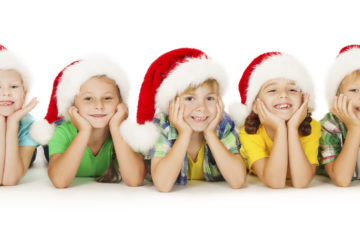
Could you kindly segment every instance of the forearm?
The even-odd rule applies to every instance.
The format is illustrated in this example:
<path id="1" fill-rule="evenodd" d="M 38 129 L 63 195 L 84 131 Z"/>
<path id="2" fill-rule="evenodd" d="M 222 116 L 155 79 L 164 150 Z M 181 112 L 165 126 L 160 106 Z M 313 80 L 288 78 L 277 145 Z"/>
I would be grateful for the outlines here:
<path id="1" fill-rule="evenodd" d="M 4 119 L 2 120 L 4 121 L 0 121 L 0 185 L 4 184 L 3 183 L 3 179 L 5 163 L 6 139 L 6 123 Z"/>
<path id="2" fill-rule="evenodd" d="M 288 150 L 287 135 L 287 131 L 286 127 L 279 127 L 275 133 L 273 145 L 270 156 L 265 162 L 264 168 L 261 177 L 263 182 L 268 186 L 272 188 L 281 188 L 285 187 L 287 171 L 288 163 Z"/>
<path id="3" fill-rule="evenodd" d="M 48 175 L 55 187 L 60 188 L 64 188 L 69 186 L 75 177 L 79 167 L 90 137 L 90 133 L 86 132 L 79 132 L 64 153 L 55 158 L 53 154 L 50 159 L 48 169 Z"/>
<path id="4" fill-rule="evenodd" d="M 179 134 L 174 144 L 166 156 L 160 159 L 156 162 L 152 160 L 151 167 L 151 172 L 154 184 L 159 191 L 164 192 L 169 192 L 172 188 L 176 180 L 183 165 L 191 135 Z"/>
<path id="5" fill-rule="evenodd" d="M 349 129 L 342 149 L 340 153 L 336 159 L 331 166 L 331 169 L 327 168 L 329 176 L 330 176 L 336 185 L 341 186 L 348 186 L 351 182 L 355 169 L 358 157 L 359 148 L 360 144 L 360 139 L 359 137 L 360 133 L 360 129 Z"/>
<path id="6" fill-rule="evenodd" d="M 14 122 L 8 121 L 6 127 L 6 133 L 5 142 L 8 144 L 5 144 L 5 156 L 3 172 L 2 183 L 4 185 L 16 185 L 19 180 L 23 177 L 27 169 L 24 165 L 23 161 L 22 161 L 19 149 L 18 130 L 18 122 Z"/>
<path id="7" fill-rule="evenodd" d="M 241 188 L 245 184 L 246 178 L 246 168 L 244 163 L 240 155 L 231 153 L 218 138 L 215 133 L 204 134 L 207 143 L 215 160 L 218 167 L 224 178 L 229 184 L 233 188 Z"/>
<path id="8" fill-rule="evenodd" d="M 298 133 L 298 129 L 288 128 L 289 160 L 289 167 L 291 179 L 293 187 L 298 188 L 303 188 L 307 187 L 310 183 L 314 176 L 315 171 L 315 167 L 310 163 L 302 147 Z"/>
<path id="9" fill-rule="evenodd" d="M 111 129 L 111 134 L 113 141 L 114 147 L 116 154 L 121 176 L 125 183 L 129 186 L 139 186 L 143 183 L 146 173 L 146 169 L 144 160 L 141 154 L 135 153 L 124 140 L 120 134 L 119 128 L 115 129 Z"/>

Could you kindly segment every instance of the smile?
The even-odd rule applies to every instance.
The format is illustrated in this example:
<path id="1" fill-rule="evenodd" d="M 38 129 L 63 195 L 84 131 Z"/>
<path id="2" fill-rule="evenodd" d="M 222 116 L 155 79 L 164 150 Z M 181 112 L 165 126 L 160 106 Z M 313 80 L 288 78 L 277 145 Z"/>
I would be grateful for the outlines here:
<path id="1" fill-rule="evenodd" d="M 197 117 L 199 116 L 193 116 L 191 117 L 194 121 L 199 122 L 204 122 L 209 118 L 207 116 Z"/>
<path id="2" fill-rule="evenodd" d="M 274 105 L 274 108 L 278 110 L 286 110 L 291 108 L 292 106 L 292 104 L 286 103 L 280 103 L 282 104 L 278 104 Z"/>
<path id="3" fill-rule="evenodd" d="M 5 100 L 6 101 L 0 101 L 0 106 L 10 106 L 14 104 L 14 102 L 13 101 L 9 101 Z"/>
<path id="4" fill-rule="evenodd" d="M 90 117 L 98 118 L 102 118 L 106 116 L 106 114 L 93 114 L 89 116 L 92 116 Z"/>

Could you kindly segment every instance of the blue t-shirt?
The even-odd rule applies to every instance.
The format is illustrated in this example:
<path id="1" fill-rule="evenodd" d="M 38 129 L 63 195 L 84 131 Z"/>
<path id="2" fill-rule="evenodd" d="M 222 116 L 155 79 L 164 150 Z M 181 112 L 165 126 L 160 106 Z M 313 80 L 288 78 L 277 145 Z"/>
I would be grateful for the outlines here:
<path id="1" fill-rule="evenodd" d="M 19 122 L 18 135 L 19 142 L 19 146 L 37 146 L 40 145 L 31 138 L 29 131 L 31 126 L 35 120 L 34 119 L 30 114 L 26 114 Z"/>

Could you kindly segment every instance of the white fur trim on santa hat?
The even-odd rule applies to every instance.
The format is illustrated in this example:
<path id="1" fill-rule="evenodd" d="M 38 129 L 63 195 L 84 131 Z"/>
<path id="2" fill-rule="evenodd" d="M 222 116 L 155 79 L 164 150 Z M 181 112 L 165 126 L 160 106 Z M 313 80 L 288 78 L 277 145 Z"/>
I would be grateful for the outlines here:
<path id="1" fill-rule="evenodd" d="M 277 54 L 269 57 L 256 66 L 251 75 L 248 84 L 246 104 L 247 106 L 251 106 L 263 84 L 269 80 L 278 78 L 282 78 L 294 81 L 299 88 L 305 93 L 306 92 L 310 94 L 309 107 L 310 109 L 314 109 L 315 107 L 313 84 L 311 78 L 308 73 L 304 66 L 296 59 L 293 56 L 285 54 Z"/>
<path id="2" fill-rule="evenodd" d="M 360 70 L 360 48 L 354 47 L 340 54 L 336 59 L 329 71 L 325 81 L 326 85 L 326 97 L 329 108 L 333 106 L 333 100 L 336 95 L 337 90 L 342 81 L 345 77 L 353 72 L 353 71 Z"/>
<path id="3" fill-rule="evenodd" d="M 20 74 L 22 78 L 24 87 L 25 90 L 29 90 L 31 82 L 30 81 L 29 71 L 28 70 L 22 63 L 11 51 L 7 50 L 4 50 L 0 51 L 0 70 L 14 70 Z"/>
<path id="4" fill-rule="evenodd" d="M 251 112 L 251 107 L 249 107 L 239 102 L 235 102 L 229 105 L 229 113 L 230 117 L 234 120 L 235 124 L 238 128 L 244 125 L 245 120 L 247 117 Z"/>
<path id="5" fill-rule="evenodd" d="M 154 146 L 160 135 L 160 132 L 157 126 L 152 122 L 145 122 L 145 124 L 140 125 L 128 119 L 122 122 L 120 127 L 120 131 L 122 136 L 129 145 L 134 151 L 140 151 L 145 154 L 148 154 L 148 151 Z"/>
<path id="6" fill-rule="evenodd" d="M 58 86 L 56 94 L 58 110 L 59 116 L 63 116 L 66 121 L 70 120 L 68 113 L 68 109 L 73 103 L 75 96 L 79 93 L 81 85 L 94 76 L 105 75 L 109 78 L 115 81 L 120 90 L 120 94 L 123 101 L 127 106 L 128 104 L 129 86 L 127 78 L 125 74 L 122 70 L 120 66 L 111 61 L 102 57 L 96 56 L 85 58 L 77 63 L 70 66 L 64 71 Z"/>
<path id="7" fill-rule="evenodd" d="M 220 95 L 223 95 L 226 89 L 227 85 L 227 76 L 223 68 L 218 64 L 212 60 L 207 58 L 204 56 L 197 58 L 189 58 L 186 62 L 178 64 L 168 75 L 163 81 L 160 86 L 157 90 L 155 101 L 156 102 L 155 107 L 164 113 L 168 113 L 169 102 L 175 98 L 176 96 L 180 94 L 190 86 L 197 86 L 209 79 L 215 79 L 219 84 Z"/>
<path id="8" fill-rule="evenodd" d="M 55 129 L 56 128 L 54 124 L 49 124 L 47 120 L 43 119 L 39 120 L 38 120 L 33 123 L 30 128 L 30 134 L 33 139 L 38 143 L 42 145 L 47 145 L 54 133 Z"/>

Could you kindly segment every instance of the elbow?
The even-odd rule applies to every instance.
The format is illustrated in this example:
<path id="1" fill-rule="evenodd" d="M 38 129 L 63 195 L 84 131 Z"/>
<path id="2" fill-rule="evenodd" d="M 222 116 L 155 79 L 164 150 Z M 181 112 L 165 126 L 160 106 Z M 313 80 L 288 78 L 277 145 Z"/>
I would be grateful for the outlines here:
<path id="1" fill-rule="evenodd" d="M 276 189 L 281 189 L 285 188 L 285 183 L 268 183 L 266 184 L 269 188 Z"/>
<path id="2" fill-rule="evenodd" d="M 68 183 L 61 178 L 59 178 L 55 176 L 54 176 L 49 170 L 48 175 L 52 183 L 56 188 L 61 189 L 67 188 L 70 184 L 71 183 Z"/>
<path id="3" fill-rule="evenodd" d="M 246 182 L 246 174 L 245 176 L 238 179 L 237 181 L 229 182 L 230 187 L 233 189 L 238 189 L 243 188 Z"/>
<path id="4" fill-rule="evenodd" d="M 4 178 L 2 184 L 4 186 L 14 186 L 18 184 L 16 183 L 18 183 L 20 179 L 14 178 Z"/>
<path id="5" fill-rule="evenodd" d="M 349 186 L 351 182 L 351 178 L 349 179 L 340 178 L 337 178 L 333 179 L 333 181 L 334 182 L 336 186 L 341 187 L 349 187 Z"/>
<path id="6" fill-rule="evenodd" d="M 293 187 L 299 189 L 303 189 L 308 187 L 310 183 L 311 182 L 305 182 L 301 183 L 293 183 Z"/>
<path id="7" fill-rule="evenodd" d="M 157 181 L 156 182 L 154 178 L 154 184 L 156 188 L 159 192 L 166 193 L 170 192 L 172 190 L 173 184 L 171 184 L 164 182 L 166 183 L 161 183 Z"/>
<path id="8" fill-rule="evenodd" d="M 144 178 L 140 179 L 123 179 L 125 184 L 129 187 L 137 187 L 142 185 L 143 184 L 143 180 Z"/>

